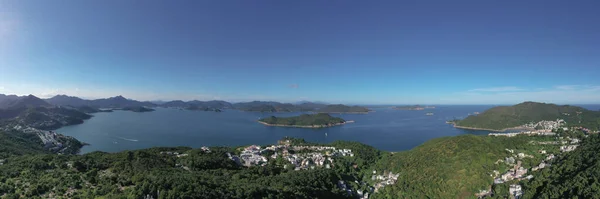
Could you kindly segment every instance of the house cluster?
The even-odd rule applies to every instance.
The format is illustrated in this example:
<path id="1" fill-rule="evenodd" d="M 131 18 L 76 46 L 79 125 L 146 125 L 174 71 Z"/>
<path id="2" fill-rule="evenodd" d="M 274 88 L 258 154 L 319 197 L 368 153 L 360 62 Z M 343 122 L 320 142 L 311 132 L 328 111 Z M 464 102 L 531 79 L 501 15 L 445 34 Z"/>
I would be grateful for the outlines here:
<path id="1" fill-rule="evenodd" d="M 526 135 L 531 136 L 538 135 L 549 136 L 553 136 L 557 134 L 553 132 L 550 131 L 552 130 L 535 130 L 533 131 L 514 132 L 512 133 L 490 133 L 487 135 L 492 136 L 500 136 L 513 137 L 519 135 Z"/>
<path id="2" fill-rule="evenodd" d="M 574 150 L 579 146 L 577 145 L 564 145 L 566 146 L 561 146 L 560 149 L 561 152 L 569 152 Z"/>
<path id="3" fill-rule="evenodd" d="M 522 167 L 521 166 L 521 161 L 518 161 L 517 164 L 514 164 L 514 168 L 512 168 L 508 171 L 500 176 L 495 178 L 494 181 L 495 184 L 499 184 L 510 181 L 515 180 L 520 180 L 523 178 L 530 179 L 534 176 L 531 175 L 526 177 L 524 176 L 527 172 L 528 170 Z M 511 158 L 507 158 L 506 164 L 512 164 L 509 162 L 514 162 L 514 158 L 510 157 Z M 497 175 L 499 172 L 497 171 L 492 172 Z"/>
<path id="4" fill-rule="evenodd" d="M 179 158 L 181 157 L 185 157 L 189 155 L 185 153 L 174 152 L 168 151 L 161 151 L 160 154 L 163 155 L 168 155 L 175 156 Z"/>
<path id="5" fill-rule="evenodd" d="M 201 150 L 206 153 L 210 153 L 211 152 L 210 148 L 209 148 L 205 146 L 204 146 L 200 148 L 202 149 Z"/>
<path id="6" fill-rule="evenodd" d="M 536 123 L 533 123 L 533 122 L 523 125 L 523 127 L 528 128 L 540 129 L 545 130 L 551 130 L 559 127 L 565 124 L 565 121 L 562 119 L 558 119 L 554 121 L 540 121 Z"/>
<path id="7" fill-rule="evenodd" d="M 516 198 L 520 198 L 522 196 L 523 192 L 521 187 L 522 186 L 517 184 L 514 184 L 510 185 L 509 189 L 509 193 L 515 197 Z"/>
<path id="8" fill-rule="evenodd" d="M 5 162 L 5 160 L 4 159 L 0 159 L 0 166 L 4 164 Z"/>
<path id="9" fill-rule="evenodd" d="M 369 190 L 356 190 L 355 195 L 352 189 L 352 186 L 344 181 L 345 180 L 339 180 L 337 185 L 339 189 L 346 192 L 349 195 L 354 195 L 358 196 L 359 199 L 368 199 L 369 197 L 369 193 L 373 192 L 373 188 L 371 187 L 370 186 Z M 359 184 L 358 180 L 357 182 L 356 180 L 355 183 Z M 363 183 L 362 181 L 361 184 L 365 185 L 364 181 Z"/>
<path id="10" fill-rule="evenodd" d="M 376 182 L 374 186 L 374 188 L 375 192 L 384 187 L 388 185 L 390 185 L 394 184 L 397 180 L 400 174 L 395 174 L 391 172 L 384 172 L 383 175 L 376 175 L 376 171 L 374 169 L 373 173 L 372 180 Z"/>
<path id="11" fill-rule="evenodd" d="M 326 166 L 324 167 L 328 169 L 329 169 L 334 160 L 330 157 L 326 157 L 321 153 L 315 153 L 293 154 L 289 154 L 284 153 L 283 158 L 285 159 L 295 166 L 295 170 L 310 169 L 308 168 L 314 169 L 315 166 L 320 167 Z"/>
<path id="12" fill-rule="evenodd" d="M 258 165 L 262 166 L 266 165 L 267 161 L 267 158 L 261 155 L 262 149 L 261 151 L 261 147 L 256 145 L 252 145 L 243 149 L 243 150 L 239 156 L 239 158 L 244 166 L 249 166 Z"/>

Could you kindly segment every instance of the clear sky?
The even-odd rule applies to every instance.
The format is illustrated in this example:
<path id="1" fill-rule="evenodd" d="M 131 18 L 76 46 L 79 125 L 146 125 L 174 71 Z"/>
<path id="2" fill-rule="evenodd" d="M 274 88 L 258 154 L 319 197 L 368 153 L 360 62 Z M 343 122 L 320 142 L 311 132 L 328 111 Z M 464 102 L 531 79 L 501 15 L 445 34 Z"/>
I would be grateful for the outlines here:
<path id="1" fill-rule="evenodd" d="M 98 98 L 119 95 L 138 100 L 204 100 L 219 99 L 232 101 L 271 100 L 288 102 L 314 100 L 337 103 L 384 104 L 510 104 L 528 100 L 559 103 L 600 103 L 600 0 L 558 1 L 550 0 L 506 1 L 411 0 L 403 1 L 291 0 L 257 1 L 201 0 L 195 1 L 63 0 L 49 1 L 27 0 L 10 1 L 0 0 L 0 93 L 21 95 L 32 94 L 42 97 L 64 94 L 90 98 Z"/>

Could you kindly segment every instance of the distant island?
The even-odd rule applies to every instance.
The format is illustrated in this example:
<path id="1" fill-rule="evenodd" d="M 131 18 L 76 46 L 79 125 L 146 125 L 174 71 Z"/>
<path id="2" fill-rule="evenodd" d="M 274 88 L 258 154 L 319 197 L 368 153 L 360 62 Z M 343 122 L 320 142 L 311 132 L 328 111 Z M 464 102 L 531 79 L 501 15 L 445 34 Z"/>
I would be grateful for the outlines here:
<path id="1" fill-rule="evenodd" d="M 149 108 L 148 108 L 141 106 L 128 106 L 130 107 L 125 107 L 120 110 L 122 110 L 136 112 L 151 112 L 156 110 Z"/>
<path id="2" fill-rule="evenodd" d="M 222 112 L 222 110 L 218 108 L 203 107 L 195 106 L 197 105 L 194 105 L 187 107 L 186 110 L 199 111 L 207 111 L 218 112 Z"/>
<path id="3" fill-rule="evenodd" d="M 392 109 L 399 110 L 417 110 L 432 109 L 436 107 L 432 106 L 425 106 L 415 105 L 411 105 L 409 106 L 396 106 L 392 107 Z"/>
<path id="4" fill-rule="evenodd" d="M 344 124 L 354 122 L 352 121 L 346 121 L 343 119 L 338 117 L 334 117 L 326 113 L 320 113 L 316 114 L 303 114 L 299 116 L 289 117 L 277 117 L 273 116 L 261 119 L 257 122 L 269 126 L 295 127 L 302 128 L 319 128 L 330 127 Z"/>
<path id="5" fill-rule="evenodd" d="M 593 130 L 598 130 L 600 126 L 600 111 L 592 111 L 581 107 L 565 105 L 561 105 L 533 102 L 526 102 L 511 106 L 500 106 L 489 109 L 482 113 L 475 115 L 471 115 L 462 120 L 455 120 L 447 122 L 453 124 L 456 128 L 460 128 L 477 130 L 504 131 L 512 129 L 546 129 L 550 128 L 561 120 L 569 126 L 574 127 L 581 127 Z"/>
<path id="6" fill-rule="evenodd" d="M 322 113 L 367 113 L 371 111 L 370 109 L 364 107 L 358 106 L 348 106 L 340 104 L 335 104 L 337 105 L 328 105 L 315 111 L 315 112 Z"/>

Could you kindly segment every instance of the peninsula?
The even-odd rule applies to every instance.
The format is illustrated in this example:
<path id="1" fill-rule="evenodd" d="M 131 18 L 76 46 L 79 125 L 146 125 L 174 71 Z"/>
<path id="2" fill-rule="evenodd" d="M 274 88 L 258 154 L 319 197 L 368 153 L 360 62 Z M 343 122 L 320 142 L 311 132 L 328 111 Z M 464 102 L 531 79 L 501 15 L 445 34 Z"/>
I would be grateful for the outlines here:
<path id="1" fill-rule="evenodd" d="M 319 113 L 317 114 L 303 114 L 299 116 L 289 117 L 277 117 L 273 116 L 261 119 L 258 122 L 265 125 L 270 126 L 292 127 L 303 128 L 322 128 L 335 126 L 353 122 L 354 121 L 345 121 L 343 118 L 333 117 L 328 114 L 324 113 Z"/>
<path id="2" fill-rule="evenodd" d="M 466 129 L 496 131 L 504 131 L 514 129 L 540 130 L 556 128 L 558 126 L 562 126 L 564 122 L 567 127 L 581 127 L 593 130 L 598 130 L 600 123 L 600 111 L 592 111 L 577 106 L 561 105 L 533 102 L 525 102 L 512 106 L 500 106 L 492 108 L 478 115 L 471 115 L 464 119 L 447 122 L 454 125 L 454 127 Z"/>

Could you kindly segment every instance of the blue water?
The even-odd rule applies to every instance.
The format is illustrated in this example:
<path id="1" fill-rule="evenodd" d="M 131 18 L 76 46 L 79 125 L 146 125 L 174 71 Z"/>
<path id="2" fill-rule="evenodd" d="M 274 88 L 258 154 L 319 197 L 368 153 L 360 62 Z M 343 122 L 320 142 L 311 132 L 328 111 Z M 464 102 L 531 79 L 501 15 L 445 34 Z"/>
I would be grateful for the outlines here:
<path id="1" fill-rule="evenodd" d="M 457 129 L 444 122 L 456 118 L 462 118 L 473 112 L 482 112 L 492 106 L 439 106 L 434 109 L 428 109 L 423 111 L 394 110 L 387 108 L 374 108 L 374 112 L 367 114 L 333 114 L 348 120 L 354 120 L 354 123 L 329 128 L 319 129 L 291 128 L 265 126 L 256 122 L 259 118 L 273 115 L 278 116 L 293 116 L 301 113 L 269 113 L 243 112 L 235 110 L 226 110 L 220 113 L 159 108 L 154 112 L 138 113 L 126 111 L 117 111 L 109 113 L 98 113 L 92 118 L 79 125 L 67 126 L 56 131 L 74 137 L 91 145 L 82 148 L 82 153 L 97 151 L 113 152 L 159 146 L 187 146 L 196 148 L 203 146 L 235 146 L 255 144 L 272 144 L 286 136 L 299 137 L 311 142 L 327 143 L 337 140 L 358 141 L 386 151 L 396 151 L 407 150 L 419 145 L 433 138 L 471 133 L 472 134 L 485 134 L 489 132 Z M 434 116 L 426 116 L 425 112 L 433 112 Z"/>

